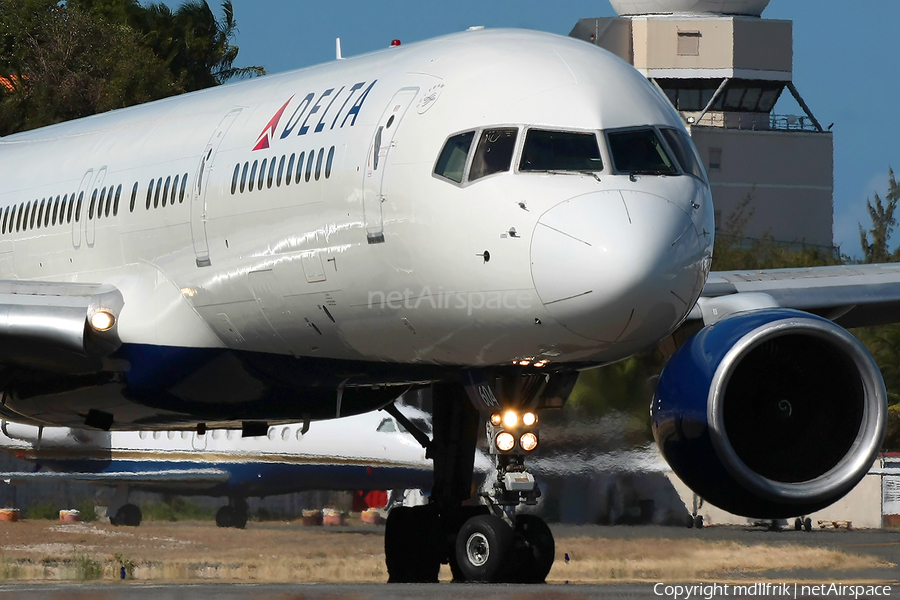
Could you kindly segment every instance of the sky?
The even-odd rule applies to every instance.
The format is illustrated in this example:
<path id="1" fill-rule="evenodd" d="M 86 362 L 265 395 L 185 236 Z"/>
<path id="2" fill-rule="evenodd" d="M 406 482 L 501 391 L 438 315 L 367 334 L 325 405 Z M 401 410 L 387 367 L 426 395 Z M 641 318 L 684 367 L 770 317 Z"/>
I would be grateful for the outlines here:
<path id="1" fill-rule="evenodd" d="M 866 200 L 886 195 L 889 167 L 900 169 L 900 118 L 895 107 L 900 100 L 900 52 L 896 43 L 897 25 L 900 21 L 900 2 L 893 0 L 771 0 L 763 18 L 793 20 L 794 44 L 794 84 L 822 126 L 834 125 L 834 240 L 844 254 L 860 257 L 859 223 L 869 226 Z M 384 48 L 395 38 L 407 43 L 464 30 L 471 26 L 526 28 L 567 35 L 580 18 L 616 16 L 608 0 L 569 0 L 560 2 L 528 0 L 456 0 L 443 2 L 398 0 L 334 0 L 327 2 L 304 0 L 232 0 L 239 32 L 233 42 L 240 50 L 235 66 L 263 66 L 272 74 L 335 60 L 335 38 L 341 38 L 344 57 Z M 774 112 L 781 114 L 803 114 L 786 91 Z M 210 5 L 221 15 L 220 0 L 209 0 Z M 165 3 L 175 8 L 181 1 L 171 0 Z M 900 243 L 899 230 L 891 247 Z"/>

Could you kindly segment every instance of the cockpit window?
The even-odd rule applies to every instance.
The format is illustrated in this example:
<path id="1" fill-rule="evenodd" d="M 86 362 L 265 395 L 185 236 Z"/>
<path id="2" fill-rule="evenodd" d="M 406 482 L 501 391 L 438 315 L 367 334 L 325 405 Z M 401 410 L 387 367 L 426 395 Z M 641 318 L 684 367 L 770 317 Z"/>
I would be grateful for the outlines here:
<path id="1" fill-rule="evenodd" d="M 642 129 L 611 132 L 607 133 L 610 151 L 615 168 L 620 173 L 660 175 L 678 175 L 677 169 L 654 129 Z"/>
<path id="2" fill-rule="evenodd" d="M 478 142 L 469 175 L 469 181 L 473 181 L 492 174 L 509 170 L 514 152 L 517 138 L 518 128 L 496 128 L 484 130 Z"/>
<path id="3" fill-rule="evenodd" d="M 456 135 L 448 139 L 443 148 L 440 154 L 433 172 L 437 175 L 458 183 L 462 182 L 464 172 L 468 156 L 475 133 L 471 131 Z"/>
<path id="4" fill-rule="evenodd" d="M 675 155 L 678 162 L 685 173 L 696 177 L 702 181 L 707 182 L 706 174 L 697 156 L 692 143 L 685 132 L 674 129 L 666 128 L 661 128 L 660 131 Z"/>
<path id="5" fill-rule="evenodd" d="M 519 167 L 519 171 L 573 171 L 577 172 L 590 171 L 601 171 L 603 166 L 596 134 L 530 129 L 526 135 L 522 156 Z"/>
<path id="6" fill-rule="evenodd" d="M 392 433 L 396 431 L 395 423 L 392 419 L 386 418 L 381 421 L 381 422 L 376 429 L 377 432 Z"/>

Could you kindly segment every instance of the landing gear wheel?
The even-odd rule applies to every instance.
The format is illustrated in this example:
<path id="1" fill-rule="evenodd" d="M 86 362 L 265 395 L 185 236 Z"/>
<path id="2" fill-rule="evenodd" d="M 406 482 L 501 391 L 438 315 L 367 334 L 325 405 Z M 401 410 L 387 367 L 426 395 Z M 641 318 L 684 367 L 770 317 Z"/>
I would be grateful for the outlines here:
<path id="1" fill-rule="evenodd" d="M 114 525 L 120 525 L 134 527 L 139 526 L 142 520 L 142 514 L 138 506 L 129 503 L 122 506 L 117 510 L 114 521 L 111 520 Z"/>
<path id="2" fill-rule="evenodd" d="M 437 514 L 432 506 L 410 507 L 399 506 L 389 512 L 385 528 L 385 561 L 389 576 L 388 583 L 437 583 L 441 562 L 440 549 L 440 525 Z"/>
<path id="3" fill-rule="evenodd" d="M 794 528 L 797 532 L 801 530 L 803 526 L 803 522 L 801 518 L 796 518 L 794 524 Z"/>
<path id="4" fill-rule="evenodd" d="M 698 529 L 702 529 L 704 525 L 703 515 L 697 515 L 692 518 L 691 527 Z"/>
<path id="5" fill-rule="evenodd" d="M 544 583 L 552 567 L 555 556 L 555 543 L 551 530 L 541 518 L 527 514 L 521 514 L 516 517 L 516 525 L 514 537 L 514 550 L 510 555 L 509 581 L 513 583 Z"/>
<path id="6" fill-rule="evenodd" d="M 811 520 L 808 516 L 804 521 L 803 523 L 803 527 L 806 532 L 810 532 L 812 529 L 812 524 Z"/>
<path id="7" fill-rule="evenodd" d="M 247 511 L 235 509 L 233 515 L 232 527 L 240 529 L 245 529 L 248 519 L 248 515 Z"/>
<path id="8" fill-rule="evenodd" d="M 493 515 L 480 515 L 468 519 L 459 531 L 456 541 L 456 559 L 460 570 L 467 581 L 480 582 L 495 582 L 502 581 L 505 575 L 504 571 L 512 550 L 514 531 L 501 519 Z"/>
<path id="9" fill-rule="evenodd" d="M 235 511 L 232 507 L 227 505 L 222 507 L 217 511 L 215 520 L 218 527 L 233 527 L 236 518 Z"/>
<path id="10" fill-rule="evenodd" d="M 473 506 L 462 506 L 460 509 L 460 519 L 454 528 L 457 532 L 467 520 L 478 515 L 486 515 L 490 514 L 490 509 L 484 505 L 477 505 Z M 448 560 L 453 582 L 466 582 L 466 575 L 460 569 L 455 549 L 455 545 L 450 545 L 448 555 Z"/>

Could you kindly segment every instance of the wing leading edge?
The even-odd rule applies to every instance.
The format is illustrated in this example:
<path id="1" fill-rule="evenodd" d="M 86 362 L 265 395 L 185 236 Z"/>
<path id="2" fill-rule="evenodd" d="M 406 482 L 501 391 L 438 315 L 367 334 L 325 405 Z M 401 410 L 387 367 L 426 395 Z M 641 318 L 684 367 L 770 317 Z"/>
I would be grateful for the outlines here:
<path id="1" fill-rule="evenodd" d="M 707 326 L 731 314 L 750 310 L 781 307 L 803 310 L 825 317 L 843 327 L 850 328 L 900 322 L 900 264 L 875 264 L 747 271 L 711 272 L 700 298 L 688 317 L 689 320 L 702 320 Z"/>

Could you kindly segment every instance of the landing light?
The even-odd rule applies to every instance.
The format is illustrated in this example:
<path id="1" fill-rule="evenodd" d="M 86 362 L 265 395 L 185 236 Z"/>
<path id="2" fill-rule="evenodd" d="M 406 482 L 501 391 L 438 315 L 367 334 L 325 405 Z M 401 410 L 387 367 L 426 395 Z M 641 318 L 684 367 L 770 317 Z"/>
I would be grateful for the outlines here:
<path id="1" fill-rule="evenodd" d="M 499 413 L 495 413 L 491 415 L 491 424 L 496 427 L 500 425 L 502 421 L 502 417 Z"/>
<path id="2" fill-rule="evenodd" d="M 538 443 L 538 439 L 536 434 L 532 432 L 527 432 L 521 436 L 520 440 L 520 444 L 521 448 L 527 452 L 533 451 L 537 447 Z"/>
<path id="3" fill-rule="evenodd" d="M 503 422 L 504 426 L 508 428 L 512 428 L 516 426 L 518 422 L 518 415 L 513 411 L 507 411 L 503 416 Z"/>
<path id="4" fill-rule="evenodd" d="M 502 432 L 495 437 L 495 443 L 497 447 L 500 451 L 507 452 L 513 449 L 515 445 L 515 438 L 511 433 L 507 432 Z"/>
<path id="5" fill-rule="evenodd" d="M 522 421 L 525 426 L 530 427 L 537 422 L 537 416 L 533 413 L 524 413 Z"/>
<path id="6" fill-rule="evenodd" d="M 91 315 L 90 319 L 90 323 L 93 329 L 100 332 L 104 332 L 107 331 L 113 327 L 115 323 L 115 317 L 109 312 L 104 310 L 100 310 Z"/>

